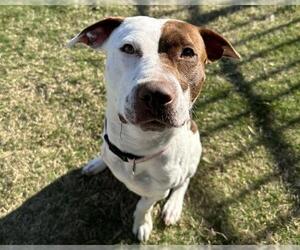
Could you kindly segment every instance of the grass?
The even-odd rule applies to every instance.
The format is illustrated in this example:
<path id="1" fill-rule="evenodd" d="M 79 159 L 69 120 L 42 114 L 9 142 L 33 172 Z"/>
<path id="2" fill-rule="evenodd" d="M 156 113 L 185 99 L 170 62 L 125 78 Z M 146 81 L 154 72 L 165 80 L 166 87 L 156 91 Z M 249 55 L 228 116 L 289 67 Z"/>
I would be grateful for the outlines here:
<path id="1" fill-rule="evenodd" d="M 0 57 L 0 244 L 124 244 L 137 243 L 131 233 L 132 215 L 138 197 L 130 192 L 107 171 L 95 177 L 84 177 L 80 175 L 80 167 L 99 152 L 105 99 L 105 92 L 103 74 L 104 56 L 81 46 L 71 50 L 65 48 L 66 41 L 87 25 L 108 15 L 146 15 L 177 18 L 213 28 L 231 40 L 243 58 L 239 63 L 224 59 L 207 67 L 207 79 L 205 87 L 193 110 L 194 116 L 200 128 L 204 152 L 197 174 L 192 180 L 186 198 L 182 219 L 178 225 L 171 227 L 164 227 L 159 215 L 162 203 L 158 204 L 154 210 L 155 225 L 149 244 L 300 244 L 300 169 L 300 73 L 299 69 L 300 47 L 300 10 L 299 6 L 201 6 L 184 7 L 160 6 L 67 6 L 0 6 Z"/>

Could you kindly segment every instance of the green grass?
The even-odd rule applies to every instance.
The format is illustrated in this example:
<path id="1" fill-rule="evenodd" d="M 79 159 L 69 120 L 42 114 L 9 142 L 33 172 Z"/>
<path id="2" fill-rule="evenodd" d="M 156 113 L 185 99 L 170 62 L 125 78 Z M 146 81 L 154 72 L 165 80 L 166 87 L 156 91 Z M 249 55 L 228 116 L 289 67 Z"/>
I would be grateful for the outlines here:
<path id="1" fill-rule="evenodd" d="M 213 28 L 226 36 L 232 42 L 243 58 L 239 63 L 224 59 L 207 67 L 207 81 L 193 112 L 201 132 L 204 151 L 196 176 L 192 180 L 186 197 L 183 215 L 179 225 L 165 228 L 160 218 L 161 202 L 154 209 L 154 228 L 149 244 L 300 244 L 300 169 L 300 60 L 300 8 L 295 6 L 258 6 L 254 7 L 196 6 L 189 8 L 185 6 L 135 6 L 83 7 L 0 6 L 0 226 L 0 244 L 94 244 L 137 243 L 131 233 L 132 215 L 138 197 L 130 192 L 107 171 L 95 177 L 84 177 L 80 175 L 80 167 L 99 152 L 105 99 L 105 92 L 103 74 L 104 56 L 80 45 L 72 50 L 65 48 L 66 41 L 87 25 L 108 15 L 146 15 L 177 18 Z"/>

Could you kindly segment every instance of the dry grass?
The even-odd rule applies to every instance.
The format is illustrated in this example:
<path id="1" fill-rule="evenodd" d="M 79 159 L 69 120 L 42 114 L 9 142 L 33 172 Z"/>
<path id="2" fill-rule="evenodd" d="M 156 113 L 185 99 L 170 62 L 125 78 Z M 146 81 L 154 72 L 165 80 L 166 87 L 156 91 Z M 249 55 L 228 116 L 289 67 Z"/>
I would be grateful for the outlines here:
<path id="1" fill-rule="evenodd" d="M 0 244 L 96 244 L 129 243 L 135 242 L 131 232 L 132 214 L 137 198 L 107 172 L 92 178 L 81 177 L 79 168 L 99 151 L 105 96 L 103 77 L 104 56 L 82 47 L 71 50 L 65 48 L 66 41 L 88 24 L 109 15 L 122 15 L 127 16 L 141 14 L 173 17 L 209 26 L 226 35 L 234 44 L 243 57 L 241 62 L 235 63 L 225 59 L 207 68 L 207 84 L 194 109 L 194 115 L 201 130 L 204 153 L 197 174 L 193 179 L 186 197 L 183 217 L 179 225 L 172 227 L 165 227 L 159 218 L 160 204 L 156 206 L 154 231 L 149 244 L 276 244 L 300 244 L 299 196 L 300 180 L 299 166 L 300 144 L 300 70 L 299 18 L 300 8 L 295 6 L 221 7 L 208 6 L 204 7 L 121 6 L 103 7 L 17 7 L 1 6 L 0 13 L 0 74 Z"/>

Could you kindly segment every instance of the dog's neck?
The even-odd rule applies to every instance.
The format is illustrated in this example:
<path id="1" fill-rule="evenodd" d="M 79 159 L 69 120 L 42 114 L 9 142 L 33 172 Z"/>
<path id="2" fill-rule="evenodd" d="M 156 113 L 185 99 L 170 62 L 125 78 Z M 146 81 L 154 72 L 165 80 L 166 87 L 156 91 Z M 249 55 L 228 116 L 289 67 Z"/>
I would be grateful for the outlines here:
<path id="1" fill-rule="evenodd" d="M 125 124 L 120 121 L 118 117 L 117 112 L 108 106 L 106 114 L 106 125 L 105 132 L 108 136 L 110 141 L 121 150 L 125 152 L 131 153 L 136 155 L 145 156 L 149 155 L 154 154 L 168 147 L 168 145 L 175 134 L 177 134 L 181 128 L 174 128 L 166 129 L 162 131 L 144 131 L 137 126 L 130 124 Z"/>

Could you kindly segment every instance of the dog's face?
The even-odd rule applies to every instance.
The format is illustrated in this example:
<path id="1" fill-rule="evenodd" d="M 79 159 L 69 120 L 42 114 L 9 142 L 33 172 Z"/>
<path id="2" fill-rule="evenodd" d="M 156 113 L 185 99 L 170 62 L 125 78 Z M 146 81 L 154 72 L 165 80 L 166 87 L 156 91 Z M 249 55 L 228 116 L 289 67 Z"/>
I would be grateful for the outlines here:
<path id="1" fill-rule="evenodd" d="M 127 18 L 114 17 L 103 20 L 85 29 L 70 41 L 70 46 L 80 41 L 96 49 L 102 48 L 107 53 L 106 74 L 108 101 L 109 105 L 113 105 L 115 110 L 121 122 L 134 124 L 145 130 L 162 130 L 166 128 L 182 126 L 190 117 L 190 110 L 200 91 L 205 78 L 204 66 L 207 62 L 216 60 L 224 56 L 239 58 L 238 54 L 227 40 L 220 35 L 208 29 L 201 28 L 178 20 L 157 19 L 148 17 L 131 17 Z"/>

